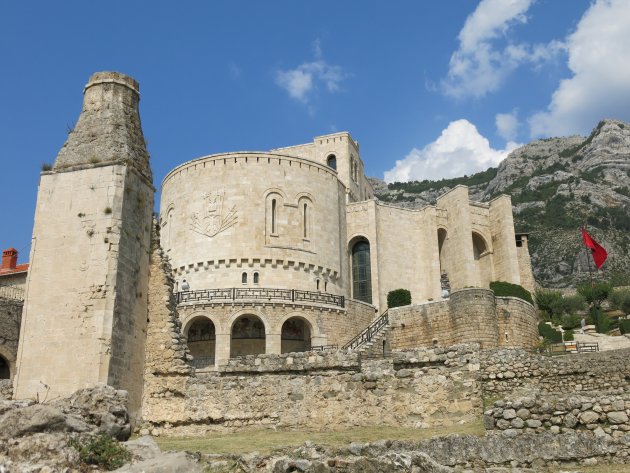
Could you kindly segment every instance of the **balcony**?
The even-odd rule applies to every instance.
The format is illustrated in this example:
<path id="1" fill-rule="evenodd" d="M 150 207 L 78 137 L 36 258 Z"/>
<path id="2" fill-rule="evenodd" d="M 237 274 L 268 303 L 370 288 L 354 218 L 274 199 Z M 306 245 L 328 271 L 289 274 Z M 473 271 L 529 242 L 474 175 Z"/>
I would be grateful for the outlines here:
<path id="1" fill-rule="evenodd" d="M 267 302 L 276 301 L 280 301 L 298 303 L 302 302 L 335 306 L 345 308 L 345 300 L 344 296 L 325 293 L 292 289 L 258 288 L 226 288 L 222 289 L 207 289 L 190 291 L 186 291 L 175 293 L 177 304 L 192 303 L 215 302 L 256 301 L 263 301 Z"/>

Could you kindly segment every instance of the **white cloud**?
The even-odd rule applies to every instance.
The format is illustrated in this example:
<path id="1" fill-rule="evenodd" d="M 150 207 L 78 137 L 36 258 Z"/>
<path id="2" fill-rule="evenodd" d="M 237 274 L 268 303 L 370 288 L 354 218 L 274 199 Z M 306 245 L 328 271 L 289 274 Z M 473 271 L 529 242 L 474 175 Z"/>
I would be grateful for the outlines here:
<path id="1" fill-rule="evenodd" d="M 330 93 L 339 90 L 340 84 L 346 76 L 343 70 L 340 66 L 329 65 L 323 58 L 320 42 L 316 40 L 313 45 L 315 60 L 311 62 L 304 63 L 294 69 L 284 70 L 280 70 L 276 72 L 276 84 L 285 89 L 291 97 L 306 104 L 308 103 L 314 90 L 318 89 L 318 84 L 323 84 Z"/>
<path id="2" fill-rule="evenodd" d="M 630 3 L 626 0 L 598 0 L 585 12 L 578 25 L 575 32 L 568 36 L 565 43 L 568 53 L 568 65 L 572 73 L 572 77 L 561 81 L 553 95 L 546 111 L 535 114 L 529 120 L 531 137 L 565 135 L 578 133 L 587 134 L 601 118 L 611 118 L 630 119 L 630 57 L 627 52 L 630 40 Z"/>
<path id="3" fill-rule="evenodd" d="M 517 115 L 517 110 L 515 109 L 510 113 L 502 114 L 500 113 L 495 115 L 495 123 L 497 130 L 498 134 L 507 141 L 514 141 L 518 133 L 519 123 Z"/>
<path id="4" fill-rule="evenodd" d="M 466 96 L 481 97 L 498 89 L 506 76 L 519 66 L 526 63 L 535 65 L 553 58 L 562 48 L 561 42 L 553 41 L 548 44 L 531 45 L 524 43 L 509 43 L 501 49 L 495 43 L 500 39 L 505 38 L 511 27 L 528 22 L 526 14 L 534 0 L 482 0 L 473 13 L 469 15 L 458 37 L 460 46 L 451 56 L 447 77 L 441 83 L 442 92 L 459 99 Z"/>
<path id="5" fill-rule="evenodd" d="M 491 147 L 489 141 L 481 135 L 473 124 L 464 119 L 452 121 L 435 141 L 420 149 L 415 148 L 402 160 L 398 160 L 393 168 L 385 173 L 384 179 L 388 182 L 430 179 L 434 180 L 443 178 L 458 177 L 475 173 L 496 165 L 506 157 L 509 152 L 519 146 L 515 143 L 509 142 L 504 150 L 496 150 Z"/>

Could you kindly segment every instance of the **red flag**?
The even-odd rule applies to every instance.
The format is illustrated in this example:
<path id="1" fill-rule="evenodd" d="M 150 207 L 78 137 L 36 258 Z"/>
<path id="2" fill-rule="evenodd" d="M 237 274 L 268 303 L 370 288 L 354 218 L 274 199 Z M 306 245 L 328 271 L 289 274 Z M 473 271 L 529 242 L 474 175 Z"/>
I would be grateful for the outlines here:
<path id="1" fill-rule="evenodd" d="M 584 245 L 590 249 L 591 249 L 593 259 L 598 270 L 603 264 L 607 258 L 607 251 L 594 240 L 584 228 L 581 228 Z"/>

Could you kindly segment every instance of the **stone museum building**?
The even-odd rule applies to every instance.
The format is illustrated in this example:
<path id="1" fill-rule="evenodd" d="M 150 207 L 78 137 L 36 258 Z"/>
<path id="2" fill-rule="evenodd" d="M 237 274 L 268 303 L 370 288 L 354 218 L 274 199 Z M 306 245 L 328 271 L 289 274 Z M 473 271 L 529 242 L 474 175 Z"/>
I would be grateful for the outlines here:
<path id="1" fill-rule="evenodd" d="M 82 114 L 50 169 L 43 170 L 39 184 L 29 268 L 24 290 L 19 346 L 1 354 L 10 370 L 16 398 L 64 394 L 88 385 L 106 383 L 129 391 L 132 406 L 140 407 L 147 360 L 158 350 L 182 360 L 198 371 L 218 371 L 232 359 L 248 355 L 277 354 L 315 350 L 353 350 L 365 341 L 364 332 L 388 349 L 476 342 L 484 347 L 515 346 L 533 347 L 537 341 L 534 307 L 518 299 L 497 297 L 488 289 L 491 281 L 505 281 L 534 289 L 526 235 L 515 235 L 510 196 L 502 195 L 488 202 L 471 202 L 466 186 L 457 186 L 423 209 L 404 209 L 378 201 L 365 175 L 359 143 L 346 131 L 316 137 L 309 143 L 263 151 L 242 151 L 212 154 L 187 161 L 171 170 L 162 181 L 158 222 L 153 221 L 155 187 L 139 117 L 139 85 L 134 79 L 115 72 L 94 73 L 85 87 Z M 400 288 L 410 290 L 413 305 L 387 311 L 387 293 Z M 162 313 L 172 315 L 156 333 L 173 333 L 172 339 L 153 346 L 147 340 Z M 169 271 L 164 278 L 156 273 L 158 253 Z M 180 335 L 187 349 L 178 346 Z"/>

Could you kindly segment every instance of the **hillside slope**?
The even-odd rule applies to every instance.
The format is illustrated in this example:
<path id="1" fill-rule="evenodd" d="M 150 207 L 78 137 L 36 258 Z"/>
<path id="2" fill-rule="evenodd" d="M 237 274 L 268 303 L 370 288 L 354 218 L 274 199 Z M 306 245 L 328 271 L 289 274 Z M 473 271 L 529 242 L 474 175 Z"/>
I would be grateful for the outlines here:
<path id="1" fill-rule="evenodd" d="M 435 203 L 436 197 L 459 184 L 469 185 L 471 199 L 487 201 L 502 193 L 511 195 L 517 232 L 530 232 L 530 249 L 535 276 L 539 284 L 548 287 L 568 287 L 588 278 L 589 259 L 581 243 L 580 226 L 587 225 L 590 233 L 608 250 L 609 258 L 603 268 L 607 277 L 622 278 L 630 273 L 630 124 L 615 120 L 602 120 L 588 137 L 576 136 L 538 140 L 513 151 L 499 166 L 477 174 L 454 179 L 386 184 L 378 179 L 371 179 L 378 199 L 400 206 L 416 208 Z"/>

